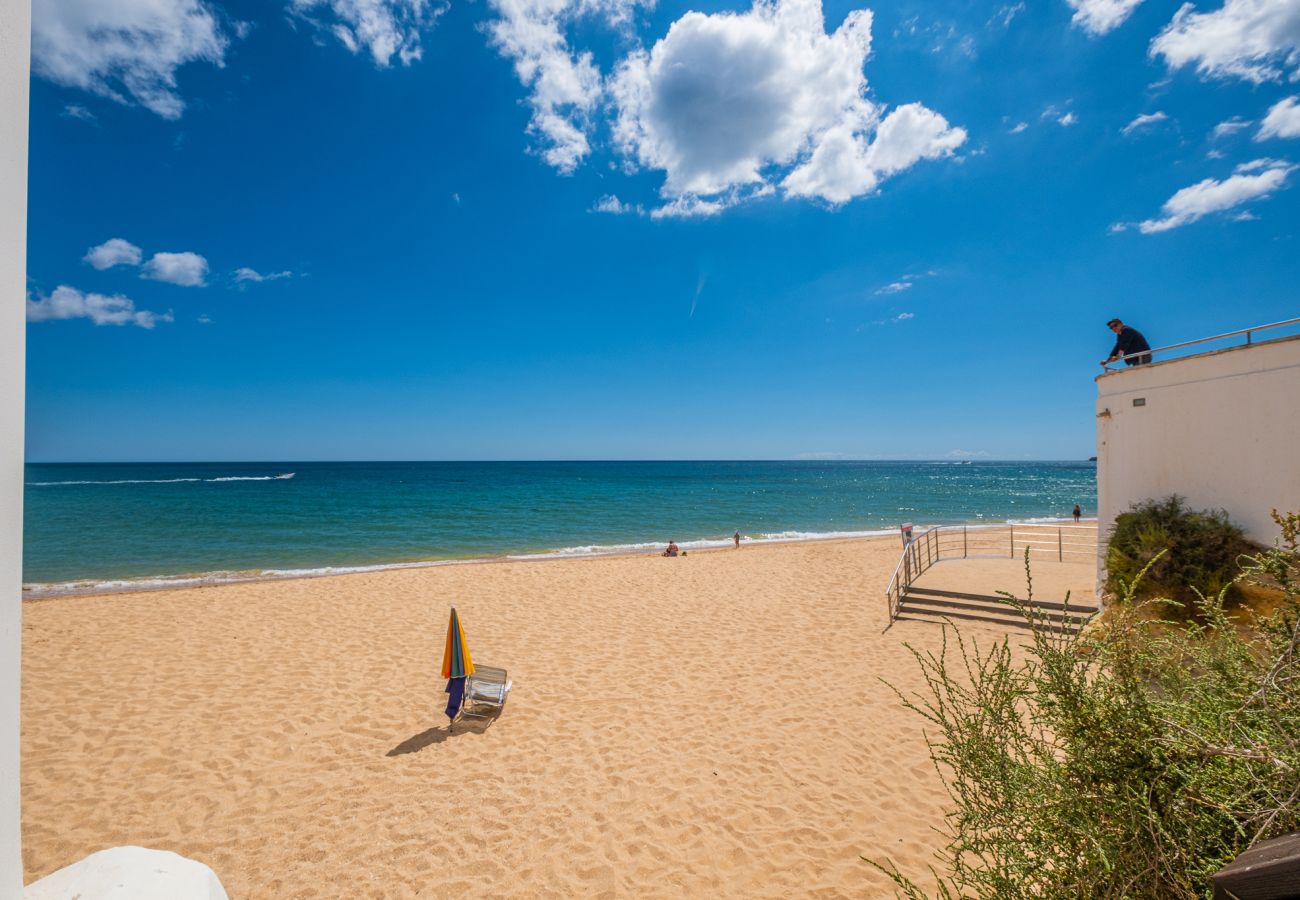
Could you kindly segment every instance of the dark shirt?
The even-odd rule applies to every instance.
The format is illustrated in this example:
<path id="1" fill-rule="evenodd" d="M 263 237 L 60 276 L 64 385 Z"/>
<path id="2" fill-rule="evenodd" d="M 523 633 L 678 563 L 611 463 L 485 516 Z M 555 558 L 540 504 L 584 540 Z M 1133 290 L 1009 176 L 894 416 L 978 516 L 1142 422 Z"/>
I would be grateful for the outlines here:
<path id="1" fill-rule="evenodd" d="M 1116 343 L 1110 354 L 1112 358 L 1119 356 L 1125 356 L 1150 350 L 1149 344 L 1141 333 L 1130 326 L 1125 325 L 1118 334 Z M 1128 366 L 1150 361 L 1150 356 L 1126 360 Z"/>

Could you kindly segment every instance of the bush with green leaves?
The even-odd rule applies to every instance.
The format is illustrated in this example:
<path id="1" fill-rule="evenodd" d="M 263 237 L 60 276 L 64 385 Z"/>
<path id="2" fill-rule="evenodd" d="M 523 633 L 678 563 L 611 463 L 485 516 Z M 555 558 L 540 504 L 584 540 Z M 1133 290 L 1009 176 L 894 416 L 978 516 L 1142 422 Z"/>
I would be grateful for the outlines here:
<path id="1" fill-rule="evenodd" d="M 1106 592 L 1113 598 L 1125 597 L 1127 586 L 1135 585 L 1133 596 L 1138 601 L 1164 597 L 1179 601 L 1183 612 L 1194 613 L 1198 595 L 1221 595 L 1230 608 L 1241 600 L 1237 579 L 1241 572 L 1240 558 L 1258 552 L 1259 548 L 1245 538 L 1242 529 L 1232 523 L 1224 510 L 1190 510 L 1181 496 L 1174 495 L 1136 504 L 1116 518 L 1108 543 Z M 1136 578 L 1139 572 L 1145 572 L 1143 579 Z"/>
<path id="2" fill-rule="evenodd" d="M 1196 599 L 1198 617 L 1177 628 L 1151 613 L 1172 607 L 1172 600 L 1137 600 L 1140 577 L 1124 585 L 1125 601 L 1080 635 L 1062 635 L 1035 627 L 1023 649 L 1004 638 L 985 648 L 958 632 L 939 654 L 913 651 L 924 672 L 928 690 L 903 701 L 928 720 L 927 740 L 951 799 L 936 896 L 1009 900 L 1055 898 L 1209 898 L 1212 875 L 1256 841 L 1300 829 L 1300 529 L 1300 516 L 1278 517 L 1285 541 L 1247 561 L 1243 577 L 1268 585 L 1285 598 L 1272 614 L 1245 629 L 1224 612 L 1225 590 Z M 890 863 L 868 860 L 891 875 L 904 897 L 923 898 L 926 894 Z"/>

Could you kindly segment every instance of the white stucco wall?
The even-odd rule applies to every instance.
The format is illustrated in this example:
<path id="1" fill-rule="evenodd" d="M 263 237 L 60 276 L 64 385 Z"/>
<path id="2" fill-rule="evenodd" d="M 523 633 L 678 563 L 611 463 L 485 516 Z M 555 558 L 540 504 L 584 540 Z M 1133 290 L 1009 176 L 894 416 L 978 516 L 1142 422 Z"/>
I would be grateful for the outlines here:
<path id="1" fill-rule="evenodd" d="M 25 291 L 30 0 L 0 0 L 0 898 L 18 898 L 23 892 L 19 779 L 22 510 L 23 472 L 23 411 L 25 387 Z"/>
<path id="2" fill-rule="evenodd" d="M 1181 494 L 1194 509 L 1222 508 L 1256 541 L 1271 544 L 1279 533 L 1269 515 L 1271 509 L 1300 511 L 1300 335 L 1112 372 L 1097 378 L 1098 501 L 1101 541 L 1117 515 L 1139 500 Z"/>

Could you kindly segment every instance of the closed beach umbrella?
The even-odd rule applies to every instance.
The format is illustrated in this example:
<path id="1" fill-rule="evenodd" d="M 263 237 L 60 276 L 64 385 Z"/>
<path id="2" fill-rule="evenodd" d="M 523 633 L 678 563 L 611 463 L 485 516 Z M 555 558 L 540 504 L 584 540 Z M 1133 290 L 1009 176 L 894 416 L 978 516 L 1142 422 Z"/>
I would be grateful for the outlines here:
<path id="1" fill-rule="evenodd" d="M 452 608 L 449 621 L 442 666 L 442 677 L 448 679 L 446 690 L 449 696 L 446 711 L 447 716 L 453 722 L 460 710 L 463 701 L 465 678 L 474 673 L 474 668 L 463 630 L 456 609 Z"/>

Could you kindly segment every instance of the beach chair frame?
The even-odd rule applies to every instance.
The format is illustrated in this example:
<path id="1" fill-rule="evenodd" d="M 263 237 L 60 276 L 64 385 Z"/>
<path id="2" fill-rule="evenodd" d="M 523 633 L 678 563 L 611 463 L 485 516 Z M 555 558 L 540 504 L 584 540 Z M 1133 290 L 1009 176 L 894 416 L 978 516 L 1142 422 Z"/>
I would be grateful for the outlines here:
<path id="1" fill-rule="evenodd" d="M 464 699 L 461 711 L 462 716 L 485 718 L 497 714 L 505 705 L 512 687 L 512 683 L 506 669 L 476 664 L 474 673 L 466 678 Z"/>

